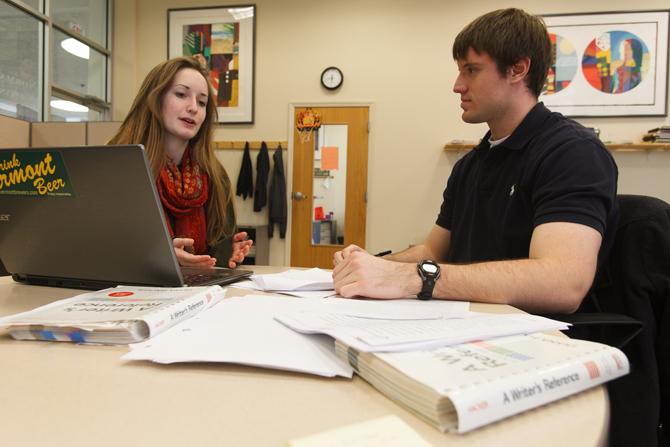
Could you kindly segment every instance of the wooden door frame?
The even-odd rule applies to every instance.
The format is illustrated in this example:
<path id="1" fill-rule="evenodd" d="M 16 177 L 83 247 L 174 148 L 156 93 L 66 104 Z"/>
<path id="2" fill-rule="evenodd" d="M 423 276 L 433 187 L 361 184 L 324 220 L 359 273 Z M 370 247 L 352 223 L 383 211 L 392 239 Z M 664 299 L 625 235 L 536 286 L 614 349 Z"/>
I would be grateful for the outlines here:
<path id="1" fill-rule="evenodd" d="M 292 201 L 291 196 L 293 189 L 294 134 L 295 118 L 295 108 L 310 107 L 316 108 L 323 107 L 341 108 L 352 107 L 367 107 L 369 111 L 369 123 L 371 123 L 373 119 L 374 104 L 372 101 L 350 102 L 310 102 L 302 101 L 300 102 L 289 102 L 289 109 L 288 144 L 286 183 L 287 185 L 287 229 L 285 242 L 284 259 L 284 265 L 290 266 L 292 245 Z M 368 135 L 368 154 L 370 154 L 374 146 L 372 137 L 372 126 L 369 124 Z M 369 213 L 366 213 L 366 228 L 369 217 Z M 366 231 L 366 244 L 368 236 Z"/>

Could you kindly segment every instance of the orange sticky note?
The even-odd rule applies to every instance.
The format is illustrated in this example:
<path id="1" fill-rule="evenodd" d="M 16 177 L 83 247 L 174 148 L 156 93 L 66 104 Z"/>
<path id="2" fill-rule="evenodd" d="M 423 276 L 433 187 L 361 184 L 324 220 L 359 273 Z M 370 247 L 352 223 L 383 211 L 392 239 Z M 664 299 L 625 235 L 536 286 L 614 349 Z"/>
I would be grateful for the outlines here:
<path id="1" fill-rule="evenodd" d="M 334 146 L 330 147 L 325 146 L 321 148 L 321 170 L 337 170 L 339 163 L 339 154 L 338 147 Z"/>

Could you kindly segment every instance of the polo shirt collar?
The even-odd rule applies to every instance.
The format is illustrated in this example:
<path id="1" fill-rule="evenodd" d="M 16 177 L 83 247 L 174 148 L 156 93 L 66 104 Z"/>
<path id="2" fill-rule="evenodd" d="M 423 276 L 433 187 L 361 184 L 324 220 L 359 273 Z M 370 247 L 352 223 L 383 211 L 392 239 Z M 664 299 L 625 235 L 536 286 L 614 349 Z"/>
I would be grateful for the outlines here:
<path id="1" fill-rule="evenodd" d="M 552 113 L 542 102 L 538 102 L 530 111 L 508 138 L 497 147 L 502 148 L 502 147 L 513 150 L 519 150 L 524 149 L 533 136 L 541 129 L 544 122 Z M 490 146 L 488 140 L 491 134 L 489 130 L 481 141 L 477 148 L 486 149 Z"/>
<path id="2" fill-rule="evenodd" d="M 512 133 L 508 139 L 500 145 L 513 150 L 520 150 L 526 147 L 526 146 L 533 136 L 542 129 L 542 125 L 551 113 L 544 105 L 542 102 L 538 102 L 528 113 L 522 121 Z"/>

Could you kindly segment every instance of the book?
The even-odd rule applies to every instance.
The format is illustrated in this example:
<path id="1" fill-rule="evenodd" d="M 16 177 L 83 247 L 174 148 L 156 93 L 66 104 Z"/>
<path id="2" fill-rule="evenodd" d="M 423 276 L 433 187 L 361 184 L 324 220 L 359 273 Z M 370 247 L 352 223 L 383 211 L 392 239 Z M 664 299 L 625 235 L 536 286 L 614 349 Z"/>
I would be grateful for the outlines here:
<path id="1" fill-rule="evenodd" d="M 647 131 L 647 133 L 642 137 L 643 141 L 647 142 L 666 143 L 670 142 L 670 126 L 663 126 L 654 128 Z"/>
<path id="2" fill-rule="evenodd" d="M 125 344 L 138 342 L 154 336 L 212 306 L 221 300 L 226 292 L 217 285 L 206 287 L 187 287 L 171 288 L 120 286 L 82 294 L 54 302 L 23 313 L 0 318 L 0 329 L 5 328 L 13 338 L 23 340 L 39 340 L 105 344 Z"/>
<path id="3" fill-rule="evenodd" d="M 628 359 L 620 350 L 600 343 L 548 335 L 539 333 L 485 340 L 426 351 L 391 353 L 359 352 L 336 339 L 336 354 L 350 363 L 356 373 L 384 394 L 442 431 L 466 432 L 490 423 L 560 399 L 625 375 L 629 372 Z"/>
<path id="4" fill-rule="evenodd" d="M 666 132 L 670 133 L 670 126 L 661 126 L 659 127 L 657 127 L 649 130 L 647 131 L 651 133 L 656 132 Z"/>

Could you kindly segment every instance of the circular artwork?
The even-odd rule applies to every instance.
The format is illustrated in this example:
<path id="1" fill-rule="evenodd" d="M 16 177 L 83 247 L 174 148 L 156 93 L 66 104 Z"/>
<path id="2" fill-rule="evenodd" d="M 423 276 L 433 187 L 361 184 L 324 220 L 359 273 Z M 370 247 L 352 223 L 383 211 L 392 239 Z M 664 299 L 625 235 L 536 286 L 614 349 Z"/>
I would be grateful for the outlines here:
<path id="1" fill-rule="evenodd" d="M 610 31 L 604 33 L 589 43 L 584 53 L 582 61 L 582 69 L 584 76 L 590 85 L 599 91 L 610 94 L 620 94 L 631 90 L 637 86 L 645 79 L 649 69 L 650 56 L 648 48 L 638 36 L 626 31 Z"/>
<path id="2" fill-rule="evenodd" d="M 557 93 L 569 86 L 577 72 L 578 66 L 578 57 L 574 46 L 571 41 L 557 34 L 550 33 L 550 37 L 552 45 L 552 63 L 549 68 L 545 87 L 544 94 L 548 95 Z"/>

